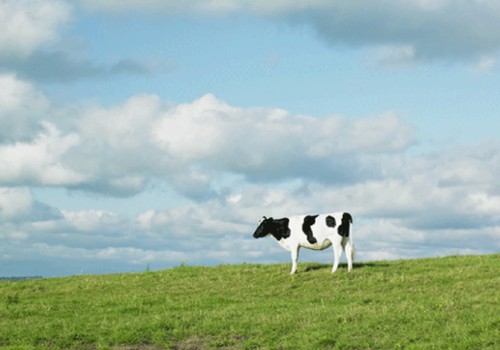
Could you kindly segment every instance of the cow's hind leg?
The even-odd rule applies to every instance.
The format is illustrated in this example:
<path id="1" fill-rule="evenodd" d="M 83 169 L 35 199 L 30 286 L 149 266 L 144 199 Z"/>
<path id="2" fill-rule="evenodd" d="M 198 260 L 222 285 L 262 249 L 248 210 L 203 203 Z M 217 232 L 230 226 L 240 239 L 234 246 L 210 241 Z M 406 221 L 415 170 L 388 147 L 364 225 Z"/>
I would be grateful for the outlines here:
<path id="1" fill-rule="evenodd" d="M 343 248 L 340 242 L 336 243 L 334 243 L 333 246 L 334 261 L 332 271 L 332 273 L 336 272 L 336 271 L 338 268 L 339 263 L 343 250 Z"/>
<path id="2" fill-rule="evenodd" d="M 291 250 L 292 268 L 290 274 L 292 275 L 296 273 L 297 267 L 297 263 L 299 255 L 299 251 L 300 247 L 297 246 L 297 247 L 292 248 Z"/>
<path id="3" fill-rule="evenodd" d="M 343 244 L 346 255 L 348 267 L 348 271 L 351 271 L 353 267 L 354 248 L 351 241 L 347 238 L 348 239 L 343 239 Z"/>

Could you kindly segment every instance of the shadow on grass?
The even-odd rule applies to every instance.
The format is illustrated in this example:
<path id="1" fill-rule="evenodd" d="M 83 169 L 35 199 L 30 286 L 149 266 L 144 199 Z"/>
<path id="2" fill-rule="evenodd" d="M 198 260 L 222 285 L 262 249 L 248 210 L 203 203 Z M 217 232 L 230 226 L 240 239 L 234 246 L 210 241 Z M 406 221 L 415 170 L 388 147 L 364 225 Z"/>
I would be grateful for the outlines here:
<path id="1" fill-rule="evenodd" d="M 353 263 L 353 269 L 370 268 L 382 267 L 384 268 L 389 266 L 389 264 L 385 263 L 359 262 L 361 263 Z M 318 264 L 320 263 L 315 264 L 313 263 L 306 267 L 304 271 L 306 272 L 318 270 L 327 269 L 331 270 L 332 266 L 332 264 Z M 347 264 L 345 263 L 340 263 L 338 268 L 341 269 L 347 269 Z"/>

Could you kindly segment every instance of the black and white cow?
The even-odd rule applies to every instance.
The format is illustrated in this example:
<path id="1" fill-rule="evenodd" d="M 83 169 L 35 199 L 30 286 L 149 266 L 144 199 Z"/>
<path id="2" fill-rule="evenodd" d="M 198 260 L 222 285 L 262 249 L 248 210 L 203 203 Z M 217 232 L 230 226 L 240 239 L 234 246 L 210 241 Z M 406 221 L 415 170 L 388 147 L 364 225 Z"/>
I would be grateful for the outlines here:
<path id="1" fill-rule="evenodd" d="M 263 217 L 252 237 L 259 238 L 271 235 L 275 238 L 282 247 L 291 252 L 292 265 L 291 274 L 295 273 L 297 269 L 297 263 L 300 247 L 316 250 L 323 250 L 333 245 L 334 260 L 332 273 L 337 270 L 341 255 L 345 250 L 348 264 L 348 271 L 352 270 L 354 247 L 352 239 L 352 216 L 346 212 L 338 212 L 328 214 L 299 216 L 295 216 L 277 219 Z"/>

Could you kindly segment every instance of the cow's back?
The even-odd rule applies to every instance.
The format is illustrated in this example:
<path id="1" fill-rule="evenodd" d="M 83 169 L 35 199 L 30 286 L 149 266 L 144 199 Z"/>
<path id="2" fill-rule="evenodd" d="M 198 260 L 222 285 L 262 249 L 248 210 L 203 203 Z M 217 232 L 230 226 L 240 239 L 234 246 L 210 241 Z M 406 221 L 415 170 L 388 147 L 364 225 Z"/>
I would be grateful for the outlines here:
<path id="1" fill-rule="evenodd" d="M 289 217 L 290 221 L 290 227 L 292 234 L 290 238 L 302 247 L 319 250 L 324 249 L 342 240 L 343 236 L 339 234 L 339 226 L 342 225 L 342 220 L 346 212 L 335 212 L 333 213 L 315 215 L 304 215 Z"/>

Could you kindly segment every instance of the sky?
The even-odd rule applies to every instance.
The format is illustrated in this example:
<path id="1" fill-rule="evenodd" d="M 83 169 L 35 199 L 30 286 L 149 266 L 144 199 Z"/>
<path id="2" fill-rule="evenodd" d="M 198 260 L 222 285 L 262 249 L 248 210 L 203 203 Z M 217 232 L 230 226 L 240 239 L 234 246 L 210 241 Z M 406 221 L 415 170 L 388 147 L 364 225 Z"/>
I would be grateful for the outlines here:
<path id="1" fill-rule="evenodd" d="M 157 270 L 182 265 L 204 265 L 290 262 L 290 255 L 271 238 L 256 240 L 251 237 L 262 216 L 274 217 L 347 211 L 354 217 L 353 236 L 358 261 L 406 259 L 463 254 L 500 253 L 500 2 L 493 0 L 410 0 L 294 1 L 202 0 L 177 1 L 143 0 L 75 1 L 0 0 L 0 249 L 0 276 L 60 276 Z M 301 261 L 332 262 L 331 249 L 319 252 L 301 250 Z"/>

